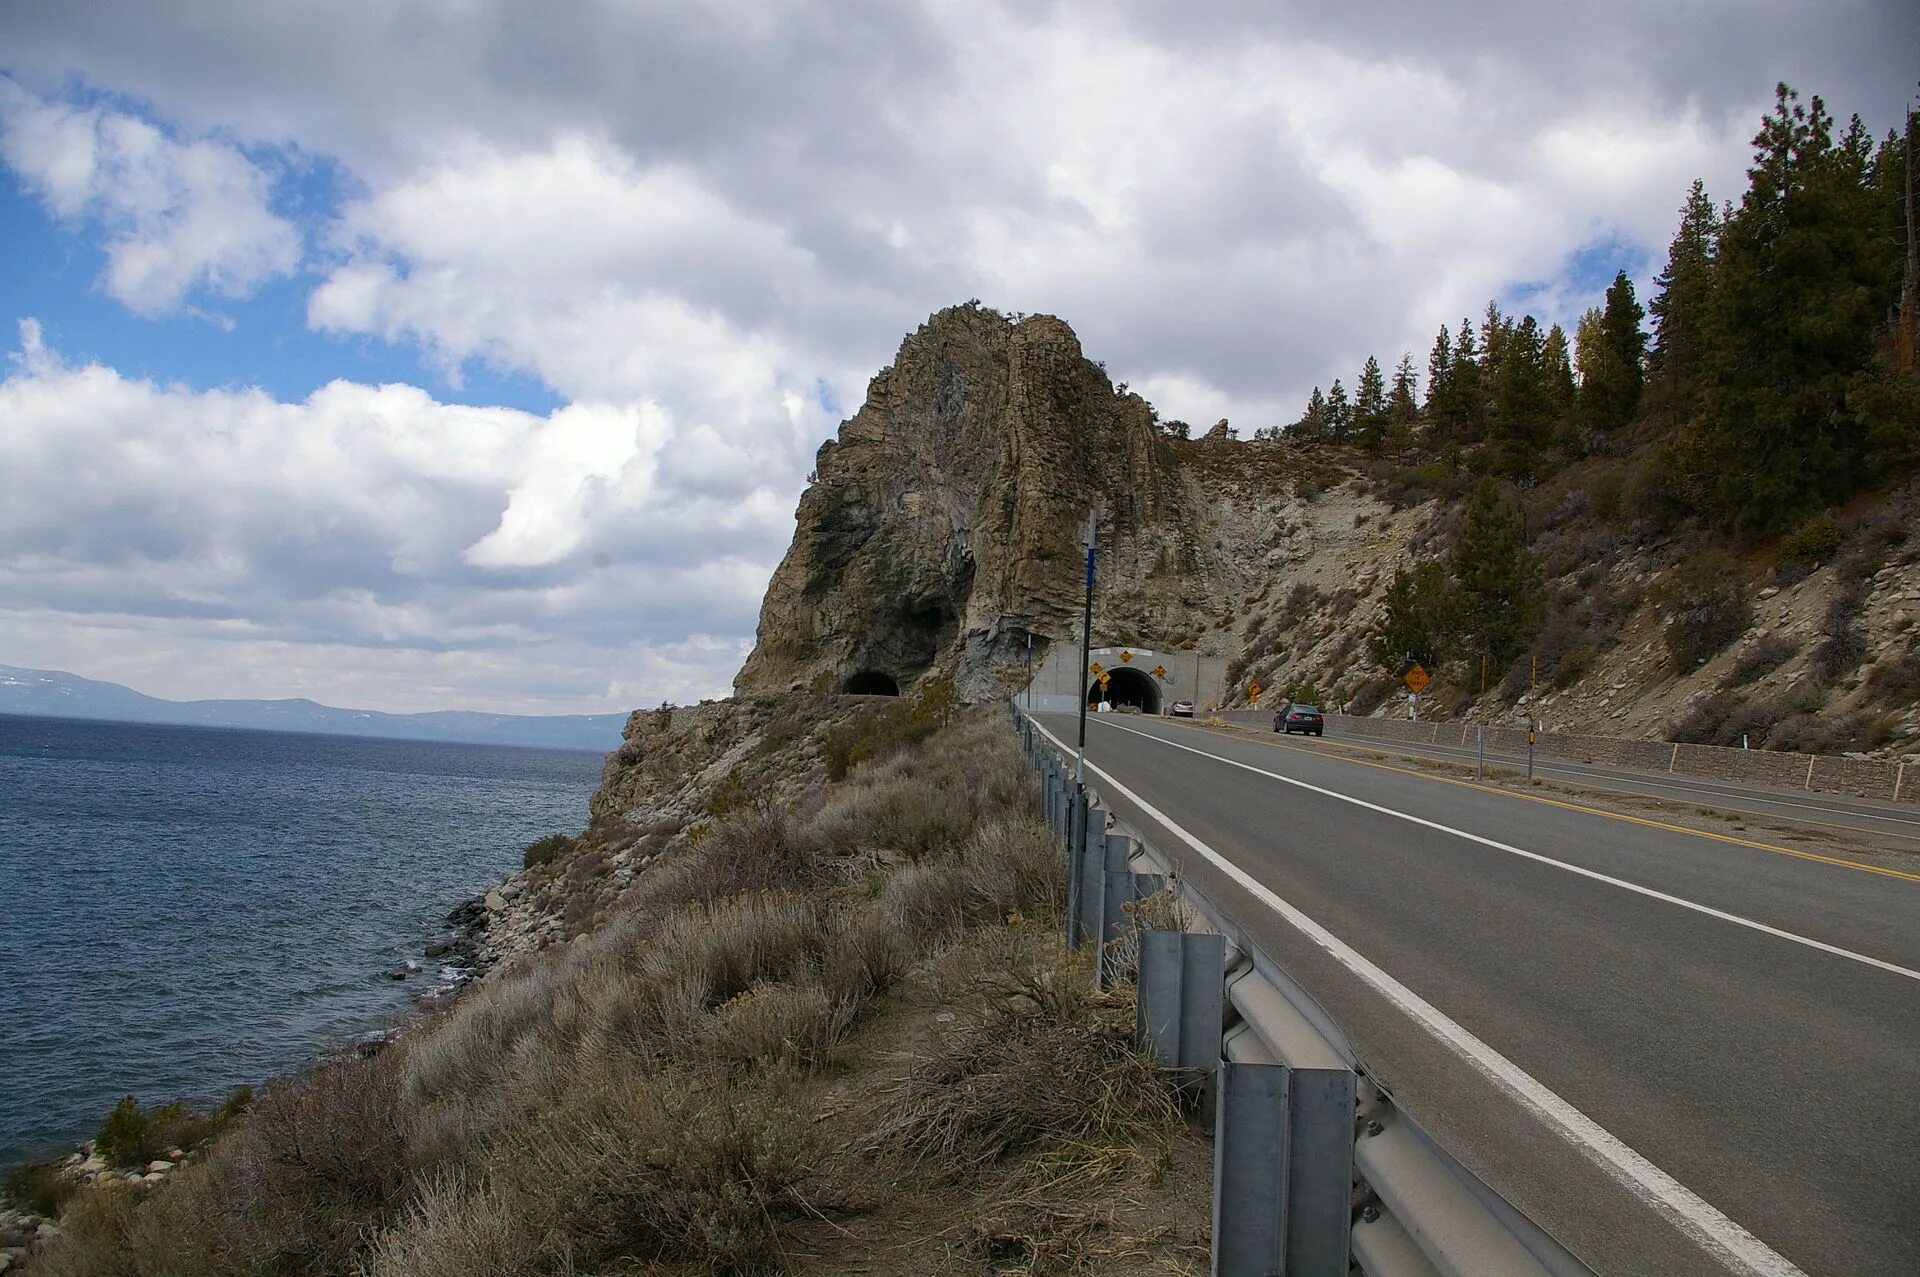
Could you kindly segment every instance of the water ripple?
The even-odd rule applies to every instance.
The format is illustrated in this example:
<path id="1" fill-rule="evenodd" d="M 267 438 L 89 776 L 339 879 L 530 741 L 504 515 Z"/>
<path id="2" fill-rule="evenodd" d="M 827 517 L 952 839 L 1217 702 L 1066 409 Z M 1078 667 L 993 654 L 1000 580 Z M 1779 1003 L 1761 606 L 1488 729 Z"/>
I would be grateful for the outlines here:
<path id="1" fill-rule="evenodd" d="M 348 1038 L 391 1021 L 434 979 L 432 963 L 402 984 L 381 973 L 419 954 L 448 908 L 516 865 L 519 848 L 536 836 L 579 828 L 602 762 L 598 754 L 272 733 L 73 722 L 0 716 L 0 1087 L 0 1161 L 70 1142 L 87 1134 L 118 1097 L 212 1099 L 229 1086 L 298 1068 Z"/>

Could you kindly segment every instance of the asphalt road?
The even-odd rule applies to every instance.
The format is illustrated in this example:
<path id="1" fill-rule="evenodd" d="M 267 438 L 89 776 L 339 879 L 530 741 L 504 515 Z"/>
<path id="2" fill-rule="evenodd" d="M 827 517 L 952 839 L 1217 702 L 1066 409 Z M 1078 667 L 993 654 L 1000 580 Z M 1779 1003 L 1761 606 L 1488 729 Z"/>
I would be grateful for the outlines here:
<path id="1" fill-rule="evenodd" d="M 1340 1025 L 1367 1069 L 1450 1151 L 1602 1274 L 1767 1272 L 1920 1274 L 1920 875 L 1846 867 L 1387 767 L 1328 751 L 1131 716 L 1089 724 L 1090 781 L 1117 815 L 1140 831 L 1315 996 Z M 1472 1054 L 1224 874 L 1189 839 L 1231 862 L 1482 1043 L 1510 1075 Z M 1588 1125 L 1530 1104 L 1516 1076 L 1567 1102 Z M 1071 716 L 1041 715 L 1041 724 L 1070 741 Z"/>
<path id="2" fill-rule="evenodd" d="M 1710 807 L 1717 810 L 1825 827 L 1848 829 L 1887 836 L 1891 847 L 1920 851 L 1920 805 L 1863 799 L 1763 785 L 1747 785 L 1555 759 L 1536 758 L 1535 774 L 1548 779 Z M 1343 734 L 1336 729 L 1326 739 L 1334 744 L 1471 765 L 1476 761 L 1475 749 Z M 1526 754 L 1489 750 L 1485 759 L 1487 766 L 1525 772 Z"/>

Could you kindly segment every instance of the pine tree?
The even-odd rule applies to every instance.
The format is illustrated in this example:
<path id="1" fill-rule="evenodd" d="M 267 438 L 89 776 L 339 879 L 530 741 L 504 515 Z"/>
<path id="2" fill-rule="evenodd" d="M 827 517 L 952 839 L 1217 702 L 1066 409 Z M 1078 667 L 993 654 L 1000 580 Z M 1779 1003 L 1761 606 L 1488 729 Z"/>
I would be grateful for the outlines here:
<path id="1" fill-rule="evenodd" d="M 1457 622 L 1454 590 L 1441 563 L 1429 560 L 1409 568 L 1398 569 L 1383 596 L 1379 617 L 1366 638 L 1369 651 L 1378 666 L 1392 675 L 1400 673 L 1411 659 L 1433 667 L 1451 655 Z"/>
<path id="2" fill-rule="evenodd" d="M 1403 448 L 1411 442 L 1418 417 L 1417 377 L 1411 352 L 1405 352 L 1397 365 L 1387 400 L 1388 441 L 1394 448 Z"/>
<path id="3" fill-rule="evenodd" d="M 1451 428 L 1449 407 L 1453 394 L 1452 363 L 1452 339 L 1448 327 L 1442 324 L 1429 355 L 1427 389 L 1425 405 L 1429 432 L 1438 440 L 1443 441 L 1449 436 Z"/>
<path id="4" fill-rule="evenodd" d="M 1556 323 L 1549 328 L 1543 346 L 1543 387 L 1550 416 L 1555 423 L 1563 423 L 1571 413 L 1576 391 L 1568 339 L 1563 329 Z"/>
<path id="5" fill-rule="evenodd" d="M 1553 421 L 1547 396 L 1543 339 L 1534 316 L 1528 315 L 1501 337 L 1502 352 L 1495 392 L 1495 404 L 1488 432 L 1489 471 L 1517 478 L 1531 477 L 1550 433 Z"/>
<path id="6" fill-rule="evenodd" d="M 1539 566 L 1527 549 L 1524 515 L 1516 502 L 1493 480 L 1483 480 L 1475 489 L 1469 502 L 1466 523 L 1452 553 L 1451 566 L 1456 585 L 1459 624 L 1472 652 L 1485 655 L 1497 669 L 1504 669 L 1522 653 L 1537 631 L 1543 615 L 1543 590 Z"/>
<path id="7" fill-rule="evenodd" d="M 1320 387 L 1316 385 L 1313 389 L 1303 415 L 1294 425 L 1291 433 L 1298 442 L 1308 443 L 1324 440 L 1329 435 L 1329 417 L 1327 400 Z"/>
<path id="8" fill-rule="evenodd" d="M 1444 411 L 1449 437 L 1465 442 L 1477 441 L 1481 434 L 1485 408 L 1483 372 L 1475 342 L 1473 325 L 1469 319 L 1463 319 L 1455 340 L 1450 362 L 1449 393 Z"/>
<path id="9" fill-rule="evenodd" d="M 1369 452 L 1377 452 L 1385 441 L 1387 426 L 1385 383 L 1377 358 L 1370 355 L 1365 362 L 1358 381 L 1354 409 L 1354 433 L 1359 443 Z"/>
<path id="10" fill-rule="evenodd" d="M 1328 437 L 1336 441 L 1346 441 L 1350 436 L 1354 426 L 1353 410 L 1346 390 L 1341 380 L 1336 377 L 1326 399 Z"/>
<path id="11" fill-rule="evenodd" d="M 1632 283 L 1621 270 L 1606 293 L 1605 309 L 1584 314 L 1580 325 L 1578 358 L 1581 366 L 1580 402 L 1583 424 L 1602 435 L 1610 435 L 1628 424 L 1637 410 L 1644 383 L 1645 336 L 1639 325 L 1644 313 L 1635 298 Z"/>
<path id="12" fill-rule="evenodd" d="M 1699 180 L 1694 181 L 1681 211 L 1681 222 L 1669 250 L 1666 268 L 1656 280 L 1660 290 L 1649 305 L 1656 333 L 1649 361 L 1650 380 L 1659 387 L 1660 399 L 1679 415 L 1690 415 L 1698 406 L 1704 374 L 1705 345 L 1715 257 L 1720 227 L 1719 214 Z"/>
<path id="13" fill-rule="evenodd" d="M 1480 359 L 1484 384 L 1490 396 L 1499 381 L 1502 363 L 1506 354 L 1507 340 L 1515 330 L 1513 321 L 1502 314 L 1496 300 L 1489 300 L 1482 320 L 1480 334 Z"/>
<path id="14" fill-rule="evenodd" d="M 1818 96 L 1807 106 L 1783 83 L 1755 141 L 1749 189 L 1721 227 L 1708 320 L 1706 409 L 1690 454 L 1711 513 L 1725 526 L 1761 533 L 1791 526 L 1811 510 L 1846 499 L 1870 472 L 1873 425 L 1848 398 L 1853 380 L 1874 363 L 1875 337 L 1898 297 L 1897 245 L 1876 222 L 1874 196 L 1868 184 L 1872 145 L 1857 120 L 1836 145 L 1832 118 Z"/>

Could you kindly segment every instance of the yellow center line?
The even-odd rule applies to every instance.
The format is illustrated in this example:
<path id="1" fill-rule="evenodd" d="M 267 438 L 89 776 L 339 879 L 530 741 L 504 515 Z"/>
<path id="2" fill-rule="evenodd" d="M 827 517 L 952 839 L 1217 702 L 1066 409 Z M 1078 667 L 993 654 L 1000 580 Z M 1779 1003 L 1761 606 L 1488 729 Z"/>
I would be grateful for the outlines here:
<path id="1" fill-rule="evenodd" d="M 1521 793 L 1472 781 L 1448 777 L 1376 761 L 1339 755 L 1329 755 L 1320 750 L 1265 739 L 1258 735 L 1193 723 L 1192 728 L 1211 734 L 1274 748 L 1309 754 L 1355 765 L 1375 768 L 1426 780 L 1453 785 L 1653 828 L 1710 839 L 1730 844 L 1920 883 L 1920 874 L 1670 823 L 1528 793 Z"/>

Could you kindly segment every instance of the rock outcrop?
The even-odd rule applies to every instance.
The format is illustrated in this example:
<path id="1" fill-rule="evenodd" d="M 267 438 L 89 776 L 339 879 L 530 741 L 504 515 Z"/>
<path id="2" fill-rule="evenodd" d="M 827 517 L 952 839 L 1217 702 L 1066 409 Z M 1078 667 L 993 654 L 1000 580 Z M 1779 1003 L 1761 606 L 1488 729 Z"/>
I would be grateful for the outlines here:
<path id="1" fill-rule="evenodd" d="M 816 473 L 798 508 L 796 536 L 763 601 L 755 648 L 735 681 L 737 693 L 755 695 L 796 690 L 900 690 L 928 672 L 950 673 L 970 698 L 1002 690 L 1023 670 L 1029 635 L 1038 652 L 1075 628 L 1081 604 L 1084 527 L 1090 510 L 1098 516 L 1101 542 L 1102 616 L 1161 626 L 1194 606 L 1188 583 L 1205 556 L 1190 535 L 1194 490 L 1168 458 L 1168 444 L 1144 399 L 1115 388 L 1062 321 L 1045 315 L 1015 320 L 970 304 L 940 312 L 904 341 L 893 364 L 871 380 L 864 405 L 819 452 Z"/>

